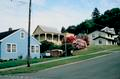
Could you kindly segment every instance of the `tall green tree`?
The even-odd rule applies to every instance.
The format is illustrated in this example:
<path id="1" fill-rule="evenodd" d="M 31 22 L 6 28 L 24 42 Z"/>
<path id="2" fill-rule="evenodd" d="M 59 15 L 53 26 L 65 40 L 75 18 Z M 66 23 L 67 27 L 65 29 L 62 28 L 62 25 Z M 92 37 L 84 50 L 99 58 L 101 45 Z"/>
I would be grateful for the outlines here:
<path id="1" fill-rule="evenodd" d="M 98 9 L 96 7 L 92 13 L 92 19 L 97 19 L 100 15 L 100 13 Z"/>
<path id="2" fill-rule="evenodd" d="M 101 15 L 98 22 L 96 23 L 104 26 L 107 26 L 111 28 L 114 28 L 116 31 L 117 34 L 120 28 L 120 9 L 118 8 L 114 8 L 110 10 L 106 10 L 103 15 Z"/>
<path id="3" fill-rule="evenodd" d="M 70 26 L 69 26 L 66 31 L 70 33 L 75 33 L 76 30 L 76 26 L 74 25 Z"/>
<path id="4" fill-rule="evenodd" d="M 64 33 L 66 30 L 64 26 L 62 26 L 61 33 Z"/>
<path id="5" fill-rule="evenodd" d="M 103 13 L 105 14 L 100 14 L 99 10 L 96 8 L 95 8 L 92 13 L 92 19 L 89 19 L 82 22 L 76 26 L 75 25 L 71 26 L 68 27 L 66 31 L 70 33 L 73 33 L 77 35 L 77 34 L 82 33 L 88 33 L 92 32 L 96 30 L 100 30 L 105 27 L 107 26 L 111 28 L 114 28 L 117 34 L 119 32 L 120 28 L 120 8 L 114 8 L 110 10 L 107 10 Z"/>

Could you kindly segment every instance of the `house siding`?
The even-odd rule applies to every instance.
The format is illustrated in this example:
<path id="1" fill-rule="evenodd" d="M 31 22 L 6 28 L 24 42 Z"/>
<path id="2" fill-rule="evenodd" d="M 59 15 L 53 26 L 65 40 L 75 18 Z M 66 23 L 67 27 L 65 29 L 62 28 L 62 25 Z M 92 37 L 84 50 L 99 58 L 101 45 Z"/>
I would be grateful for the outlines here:
<path id="1" fill-rule="evenodd" d="M 17 59 L 18 57 L 19 56 L 23 56 L 21 57 L 25 58 L 27 57 L 27 53 L 28 47 L 27 49 L 28 42 L 27 41 L 28 37 L 27 39 L 27 33 L 23 30 L 17 30 L 19 31 L 15 32 L 16 33 L 6 39 L 3 40 L 1 46 L 2 50 L 0 51 L 2 52 L 1 55 L 1 59 L 7 60 L 10 59 Z M 16 52 L 11 52 L 13 53 L 7 52 L 7 44 L 16 44 Z M 30 39 L 31 41 L 31 45 L 35 45 L 39 46 L 38 42 L 36 41 L 31 37 Z M 40 53 L 31 53 L 31 58 L 38 57 L 36 58 L 40 57 Z M 22 40 L 20 37 L 20 33 L 23 32 L 25 33 L 25 36 Z"/>
<path id="2" fill-rule="evenodd" d="M 106 33 L 104 32 L 99 31 L 95 31 L 91 33 L 88 35 L 90 41 L 90 45 L 114 45 L 113 41 L 105 40 L 107 39 L 100 38 L 93 40 L 95 38 L 100 36 L 103 37 L 113 40 L 114 40 L 114 36 L 116 35 Z M 103 44 L 99 44 L 98 41 L 99 40 L 101 39 L 104 43 Z M 93 36 L 94 36 L 94 37 L 93 38 Z"/>
<path id="3" fill-rule="evenodd" d="M 95 43 L 95 45 L 102 45 L 106 45 L 106 40 L 101 38 L 99 38 L 94 41 Z M 99 41 L 100 39 L 102 43 L 100 44 Z"/>
<path id="4" fill-rule="evenodd" d="M 0 60 L 1 58 L 1 41 L 0 43 Z"/>
<path id="5" fill-rule="evenodd" d="M 90 45 L 95 45 L 96 43 L 93 39 L 99 36 L 106 37 L 108 35 L 106 33 L 98 31 L 96 31 L 92 32 L 92 33 L 88 35 L 90 41 Z M 94 38 L 93 36 L 94 34 Z"/>

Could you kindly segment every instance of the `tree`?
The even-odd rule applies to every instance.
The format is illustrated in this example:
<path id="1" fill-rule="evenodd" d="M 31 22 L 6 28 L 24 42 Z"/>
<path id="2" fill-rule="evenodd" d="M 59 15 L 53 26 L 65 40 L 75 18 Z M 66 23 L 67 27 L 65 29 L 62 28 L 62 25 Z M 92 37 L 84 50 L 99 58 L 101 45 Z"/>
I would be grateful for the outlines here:
<path id="1" fill-rule="evenodd" d="M 111 28 L 114 28 L 117 34 L 120 28 L 119 25 L 120 27 L 120 18 L 119 20 L 120 16 L 120 9 L 118 8 L 114 8 L 110 10 L 107 10 L 103 13 L 105 14 L 103 14 L 99 17 L 97 22 L 95 23 L 102 25 L 103 26 L 107 26 Z"/>
<path id="2" fill-rule="evenodd" d="M 45 40 L 46 41 L 42 41 L 41 44 L 42 44 L 41 47 L 41 52 L 43 53 L 48 50 L 53 49 L 54 45 L 54 43 L 50 42 L 49 42 Z"/>
<path id="3" fill-rule="evenodd" d="M 75 34 L 78 35 L 80 33 L 85 34 L 83 33 L 87 33 L 87 34 L 92 32 L 97 28 L 94 27 L 95 25 L 94 21 L 91 19 L 90 20 L 86 20 L 78 25 L 77 24 Z"/>
<path id="4" fill-rule="evenodd" d="M 69 43 L 73 43 L 74 40 L 75 42 L 76 38 L 75 36 L 68 36 L 70 37 L 66 37 L 66 42 Z"/>
<path id="5" fill-rule="evenodd" d="M 74 48 L 72 44 L 71 43 L 67 43 L 66 45 L 67 49 L 67 56 L 71 56 L 72 55 L 71 51 L 75 49 Z M 61 47 L 62 50 L 65 51 L 65 46 L 65 42 Z M 65 56 L 65 52 L 64 53 L 63 56 Z"/>
<path id="6" fill-rule="evenodd" d="M 92 13 L 92 19 L 97 19 L 100 15 L 100 13 L 98 9 L 96 7 Z"/>
<path id="7" fill-rule="evenodd" d="M 92 19 L 89 19 L 82 22 L 76 26 L 74 25 L 68 27 L 66 31 L 70 33 L 75 33 L 73 34 L 78 35 L 80 33 L 84 34 L 85 33 L 90 33 L 96 30 L 100 30 L 105 27 L 108 26 L 106 27 L 114 28 L 116 33 L 118 33 L 120 29 L 120 8 L 114 8 L 110 10 L 107 10 L 103 13 L 105 14 L 100 14 L 99 10 L 96 8 L 95 8 L 92 13 Z"/>
<path id="8" fill-rule="evenodd" d="M 71 33 L 75 34 L 76 28 L 76 26 L 74 25 L 70 26 L 69 26 L 66 31 L 70 33 Z"/>
<path id="9" fill-rule="evenodd" d="M 83 49 L 87 47 L 87 44 L 85 40 L 81 39 L 76 39 L 76 42 L 75 40 L 73 44 L 75 48 L 76 49 Z"/>
<path id="10" fill-rule="evenodd" d="M 63 26 L 61 30 L 61 33 L 64 33 L 66 30 L 64 26 Z"/>

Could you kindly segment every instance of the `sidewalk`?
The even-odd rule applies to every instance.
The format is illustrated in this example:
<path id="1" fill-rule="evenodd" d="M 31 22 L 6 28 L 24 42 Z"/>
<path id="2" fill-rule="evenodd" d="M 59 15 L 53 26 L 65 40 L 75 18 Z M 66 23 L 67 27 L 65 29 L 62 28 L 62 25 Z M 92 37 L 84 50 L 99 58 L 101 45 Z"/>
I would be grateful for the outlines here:
<path id="1" fill-rule="evenodd" d="M 114 50 L 112 49 L 108 49 L 110 50 L 106 50 L 92 53 L 83 55 L 80 55 L 68 57 L 58 59 L 50 60 L 43 62 L 42 62 L 31 64 L 31 66 L 35 65 L 48 63 L 57 61 L 69 59 L 74 58 L 78 58 L 76 57 L 88 55 L 96 54 L 109 51 Z M 0 71 L 4 71 L 14 69 L 25 67 L 28 65 L 22 65 L 20 66 L 12 67 L 8 68 L 0 69 Z M 115 47 L 114 49 L 116 49 Z"/>

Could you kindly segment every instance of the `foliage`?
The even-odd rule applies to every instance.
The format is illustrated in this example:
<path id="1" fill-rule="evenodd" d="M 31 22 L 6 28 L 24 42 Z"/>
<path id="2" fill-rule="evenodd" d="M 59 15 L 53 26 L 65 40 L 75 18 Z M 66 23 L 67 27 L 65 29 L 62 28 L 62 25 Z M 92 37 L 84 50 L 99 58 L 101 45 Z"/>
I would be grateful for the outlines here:
<path id="1" fill-rule="evenodd" d="M 120 46 L 120 34 L 118 37 L 113 40 L 116 40 L 114 41 L 118 43 L 116 44 Z"/>
<path id="2" fill-rule="evenodd" d="M 45 40 L 46 41 L 42 41 L 41 44 L 42 44 L 41 47 L 41 51 L 42 53 L 48 50 L 53 48 L 54 47 L 54 43 L 50 42 L 49 42 Z"/>
<path id="3" fill-rule="evenodd" d="M 98 21 L 97 19 L 96 23 L 103 26 L 107 26 L 111 28 L 115 28 L 116 33 L 118 33 L 118 32 L 120 28 L 119 25 L 120 27 L 120 18 L 119 20 L 120 16 L 120 9 L 118 8 L 114 8 L 110 10 L 107 10 L 104 12 L 105 13 L 101 15 L 99 19 L 98 17 Z"/>
<path id="4" fill-rule="evenodd" d="M 77 37 L 77 39 L 81 39 L 85 41 L 88 46 L 89 44 L 89 39 L 88 35 L 84 34 L 78 34 Z"/>
<path id="5" fill-rule="evenodd" d="M 69 26 L 66 31 L 70 33 L 75 33 L 76 29 L 76 26 L 72 25 L 73 26 Z"/>
<path id="6" fill-rule="evenodd" d="M 18 55 L 18 59 L 22 59 L 23 57 L 21 54 L 19 57 Z"/>
<path id="7" fill-rule="evenodd" d="M 70 43 L 66 43 L 67 57 L 68 56 L 72 55 L 71 50 L 74 50 L 74 48 L 72 44 Z M 62 50 L 65 51 L 65 42 L 61 47 Z M 64 56 L 65 54 L 66 52 L 64 52 Z"/>
<path id="8" fill-rule="evenodd" d="M 66 64 L 76 62 L 78 61 L 87 59 L 92 58 L 94 57 L 103 55 L 108 54 L 108 52 L 104 52 L 102 53 L 92 54 L 88 55 L 80 56 L 69 58 L 62 60 L 55 61 L 42 64 L 40 64 L 34 65 L 28 68 L 29 67 L 24 67 L 10 70 L 2 71 L 0 71 L 0 75 L 5 75 L 12 74 L 25 73 L 35 72 L 49 68 L 57 66 Z"/>
<path id="9" fill-rule="evenodd" d="M 92 17 L 93 19 L 97 19 L 100 15 L 100 13 L 98 9 L 96 7 L 92 13 Z"/>
<path id="10" fill-rule="evenodd" d="M 87 47 L 88 44 L 89 46 L 89 40 L 87 35 L 81 34 L 80 34 L 76 36 L 73 34 L 69 34 L 63 39 L 67 41 L 66 42 L 67 43 L 69 43 L 73 45 L 74 47 L 74 49 L 82 49 Z M 65 41 L 63 42 L 64 43 L 65 43 Z M 65 38 L 66 38 L 67 39 L 65 39 Z"/>
<path id="11" fill-rule="evenodd" d="M 100 30 L 105 27 L 107 26 L 111 28 L 114 28 L 117 34 L 120 30 L 120 8 L 114 8 L 110 10 L 106 10 L 103 14 L 100 14 L 100 11 L 96 8 L 95 8 L 92 13 L 92 19 L 89 19 L 84 21 L 77 25 L 73 25 L 68 27 L 66 30 L 67 32 L 76 34 L 76 35 L 80 33 L 87 33 L 87 34 L 92 32 L 96 30 Z"/>
<path id="12" fill-rule="evenodd" d="M 6 68 L 19 66 L 24 65 L 26 64 L 26 60 L 25 59 L 21 60 L 22 59 L 18 60 L 20 59 L 17 60 L 7 61 L 2 60 L 2 62 L 0 62 L 0 69 Z M 42 62 L 50 60 L 56 59 L 58 58 L 46 58 L 42 59 L 31 59 L 31 64 L 35 63 Z"/>
<path id="13" fill-rule="evenodd" d="M 75 42 L 76 38 L 75 36 L 68 36 L 70 37 L 66 37 L 66 42 L 69 43 L 73 43 L 74 40 Z"/>
<path id="14" fill-rule="evenodd" d="M 55 43 L 49 42 L 45 40 L 46 41 L 42 41 L 41 44 L 41 53 L 43 53 L 48 50 L 57 49 L 61 49 L 61 47 L 62 46 L 58 45 L 53 44 Z"/>
<path id="15" fill-rule="evenodd" d="M 61 32 L 62 33 L 64 33 L 66 31 L 65 27 L 62 27 Z"/>
<path id="16" fill-rule="evenodd" d="M 86 41 L 85 41 L 82 39 L 76 39 L 76 42 L 75 40 L 73 44 L 76 49 L 83 49 L 87 47 L 87 45 Z"/>

